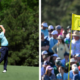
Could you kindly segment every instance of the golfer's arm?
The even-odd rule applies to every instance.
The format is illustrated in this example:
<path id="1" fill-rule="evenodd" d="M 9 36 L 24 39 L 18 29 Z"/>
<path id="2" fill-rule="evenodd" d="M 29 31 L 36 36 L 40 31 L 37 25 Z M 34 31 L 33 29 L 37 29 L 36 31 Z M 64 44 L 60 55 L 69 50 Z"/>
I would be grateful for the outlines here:
<path id="1" fill-rule="evenodd" d="M 1 24 L 0 26 L 1 28 L 4 33 L 5 33 L 5 30 L 3 26 Z"/>

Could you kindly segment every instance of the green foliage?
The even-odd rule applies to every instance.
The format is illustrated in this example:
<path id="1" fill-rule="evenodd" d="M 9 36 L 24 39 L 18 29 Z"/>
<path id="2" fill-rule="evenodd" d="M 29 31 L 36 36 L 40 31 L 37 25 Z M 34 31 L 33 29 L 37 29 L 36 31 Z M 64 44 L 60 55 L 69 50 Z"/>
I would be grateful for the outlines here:
<path id="1" fill-rule="evenodd" d="M 9 53 L 8 64 L 15 65 L 23 65 L 34 66 L 38 66 L 39 63 L 37 62 L 39 61 L 38 58 L 39 58 L 38 55 L 39 55 L 38 50 L 38 24 L 39 24 L 38 19 L 38 3 L 37 5 L 38 1 L 36 0 L 34 0 L 33 3 L 34 5 L 31 5 L 32 3 L 28 3 L 32 1 L 22 0 L 11 0 L 8 2 L 1 2 L 2 9 L 0 13 L 0 18 L 1 16 L 0 23 L 1 24 L 2 24 L 6 30 L 6 33 L 5 34 L 9 42 Z M 4 6 L 6 3 L 7 7 L 7 8 Z M 30 7 L 31 6 L 33 7 Z"/>
<path id="2" fill-rule="evenodd" d="M 70 25 L 71 25 L 72 21 L 71 23 L 72 17 L 72 13 L 80 15 L 80 10 L 79 12 L 80 6 L 79 2 L 80 2 L 79 0 L 42 0 L 42 6 L 41 4 L 42 10 L 42 23 L 44 21 L 48 22 L 48 23 L 53 25 L 54 26 L 58 25 L 59 24 L 65 28 L 65 30 L 67 26 Z"/>

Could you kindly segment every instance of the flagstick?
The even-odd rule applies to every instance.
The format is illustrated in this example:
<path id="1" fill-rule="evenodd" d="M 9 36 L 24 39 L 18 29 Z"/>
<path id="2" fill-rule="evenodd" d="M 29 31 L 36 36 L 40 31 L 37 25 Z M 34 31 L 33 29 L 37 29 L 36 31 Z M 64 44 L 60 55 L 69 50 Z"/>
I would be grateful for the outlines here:
<path id="1" fill-rule="evenodd" d="M 71 28 L 71 37 L 70 41 L 71 39 L 70 44 L 70 49 L 69 60 L 69 66 L 68 71 L 70 71 L 70 63 L 71 53 L 71 49 L 72 37 L 72 25 Z M 69 80 L 69 76 L 70 72 L 68 72 L 68 80 Z"/>

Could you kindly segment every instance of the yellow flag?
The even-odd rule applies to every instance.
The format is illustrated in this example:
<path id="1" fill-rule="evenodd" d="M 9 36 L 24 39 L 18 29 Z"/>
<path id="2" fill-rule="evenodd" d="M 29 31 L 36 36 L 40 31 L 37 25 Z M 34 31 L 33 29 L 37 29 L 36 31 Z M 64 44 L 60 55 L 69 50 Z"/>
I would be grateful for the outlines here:
<path id="1" fill-rule="evenodd" d="M 80 30 L 80 15 L 72 14 L 72 30 Z"/>

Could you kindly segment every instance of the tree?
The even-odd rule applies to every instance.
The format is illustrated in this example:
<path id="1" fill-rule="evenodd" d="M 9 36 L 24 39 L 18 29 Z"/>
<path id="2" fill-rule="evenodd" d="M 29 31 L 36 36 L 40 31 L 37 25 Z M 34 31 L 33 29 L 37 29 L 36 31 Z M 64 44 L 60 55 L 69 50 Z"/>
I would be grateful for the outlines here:
<path id="1" fill-rule="evenodd" d="M 60 24 L 60 25 L 66 29 L 67 26 L 70 25 L 71 25 L 72 15 L 72 13 L 79 14 L 80 16 L 80 10 L 79 12 L 80 4 L 78 4 L 79 2 L 79 0 L 42 0 L 42 6 L 41 4 L 42 9 L 41 13 L 42 11 L 42 22 L 46 20 L 47 23 L 48 21 L 48 24 L 55 26 Z"/>
<path id="2" fill-rule="evenodd" d="M 1 6 L 2 6 L 2 10 L 1 10 L 2 12 L 0 12 L 1 20 L 0 24 L 3 24 L 6 30 L 6 34 L 5 34 L 9 42 L 9 58 L 8 58 L 8 64 L 11 64 L 11 65 L 29 65 L 29 66 L 38 66 L 39 63 L 38 63 L 38 59 L 39 58 L 38 55 L 39 55 L 39 52 L 38 52 L 38 24 L 40 23 L 38 22 L 38 4 L 37 4 L 38 2 L 37 0 L 35 0 L 33 2 L 34 5 L 31 5 L 32 3 L 28 4 L 28 1 L 25 0 L 10 0 L 11 2 L 10 3 L 6 3 L 7 7 L 6 9 L 5 6 L 4 6 L 5 2 L 4 3 L 1 3 L 2 5 Z M 30 7 L 30 4 L 32 7 Z M 1 15 L 2 14 L 2 15 Z"/>

